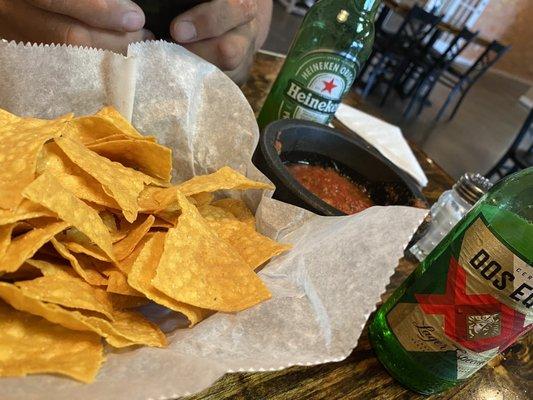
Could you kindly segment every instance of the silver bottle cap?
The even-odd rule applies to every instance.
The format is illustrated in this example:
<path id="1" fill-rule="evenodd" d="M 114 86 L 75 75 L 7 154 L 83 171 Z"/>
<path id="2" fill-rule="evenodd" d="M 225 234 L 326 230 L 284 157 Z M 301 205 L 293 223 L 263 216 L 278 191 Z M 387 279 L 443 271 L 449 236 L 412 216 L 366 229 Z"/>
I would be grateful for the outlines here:
<path id="1" fill-rule="evenodd" d="M 465 173 L 453 187 L 453 188 L 464 200 L 473 205 L 475 203 L 491 188 L 493 184 L 485 177 L 478 173 Z"/>

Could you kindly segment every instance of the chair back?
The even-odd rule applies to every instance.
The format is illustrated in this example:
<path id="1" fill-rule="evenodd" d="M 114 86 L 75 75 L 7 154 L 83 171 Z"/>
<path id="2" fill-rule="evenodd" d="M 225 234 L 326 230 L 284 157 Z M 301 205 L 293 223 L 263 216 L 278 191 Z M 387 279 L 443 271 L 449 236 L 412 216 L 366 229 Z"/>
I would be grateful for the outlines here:
<path id="1" fill-rule="evenodd" d="M 435 29 L 436 25 L 440 22 L 442 17 L 426 11 L 415 4 L 410 10 L 396 33 L 390 43 L 400 44 L 405 48 L 417 47 L 421 48 L 425 45 Z"/>
<path id="2" fill-rule="evenodd" d="M 457 33 L 450 43 L 446 50 L 442 53 L 437 62 L 443 66 L 447 66 L 451 64 L 462 51 L 471 43 L 474 38 L 478 35 L 479 31 L 473 32 L 468 29 L 469 28 L 464 27 L 459 33 Z"/>
<path id="3" fill-rule="evenodd" d="M 509 50 L 510 46 L 506 46 L 495 40 L 490 43 L 479 57 L 470 68 L 466 71 L 464 75 L 470 82 L 470 84 L 474 83 L 478 79 L 493 65 Z"/>

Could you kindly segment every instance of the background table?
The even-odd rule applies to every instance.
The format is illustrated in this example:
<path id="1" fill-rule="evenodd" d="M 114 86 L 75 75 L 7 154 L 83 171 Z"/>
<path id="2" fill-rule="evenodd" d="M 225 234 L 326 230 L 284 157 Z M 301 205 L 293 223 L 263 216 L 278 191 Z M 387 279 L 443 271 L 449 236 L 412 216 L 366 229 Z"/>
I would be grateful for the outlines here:
<path id="1" fill-rule="evenodd" d="M 527 400 L 533 396 L 533 364 L 531 357 L 533 339 L 531 334 L 509 348 L 504 355 L 496 358 L 464 384 L 441 395 L 425 397 L 412 392 L 397 384 L 381 365 L 373 353 L 365 327 L 357 346 L 349 357 L 344 361 L 309 367 L 295 367 L 276 372 L 227 374 L 210 388 L 199 394 L 188 398 L 188 400 L 253 399 L 291 400 L 304 399 L 418 399 L 429 398 L 483 400 Z M 250 79 L 243 88 L 244 93 L 257 114 L 283 62 L 283 58 L 259 53 L 256 58 Z M 423 192 L 432 204 L 454 181 L 436 164 L 414 145 L 413 149 L 429 180 L 429 184 Z M 387 298 L 415 267 L 413 263 L 402 258 L 383 297 Z M 360 99 L 353 93 L 348 96 L 345 102 L 356 106 Z"/>

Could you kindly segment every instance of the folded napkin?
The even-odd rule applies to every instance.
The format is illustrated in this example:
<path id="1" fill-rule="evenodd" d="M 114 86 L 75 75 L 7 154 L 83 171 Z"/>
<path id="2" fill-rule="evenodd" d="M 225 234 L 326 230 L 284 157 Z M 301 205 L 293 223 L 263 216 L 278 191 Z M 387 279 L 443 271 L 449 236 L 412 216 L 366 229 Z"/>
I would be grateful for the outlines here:
<path id="1" fill-rule="evenodd" d="M 428 180 L 402 133 L 400 128 L 347 105 L 341 104 L 336 113 L 335 117 L 346 126 L 368 142 L 393 163 L 413 177 L 423 188 L 427 185 Z"/>

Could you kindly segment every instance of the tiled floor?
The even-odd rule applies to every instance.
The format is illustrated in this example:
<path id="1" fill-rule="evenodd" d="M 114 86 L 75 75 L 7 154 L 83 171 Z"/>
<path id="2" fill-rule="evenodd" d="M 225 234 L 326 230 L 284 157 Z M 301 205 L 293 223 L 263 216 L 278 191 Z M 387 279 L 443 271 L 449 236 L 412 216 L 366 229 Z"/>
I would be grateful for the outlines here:
<path id="1" fill-rule="evenodd" d="M 456 116 L 451 122 L 434 123 L 433 119 L 448 93 L 443 86 L 437 87 L 431 98 L 433 105 L 425 110 L 417 120 L 405 120 L 402 115 L 406 103 L 393 96 L 384 108 L 378 108 L 379 92 L 368 98 L 362 109 L 402 128 L 405 136 L 421 145 L 424 150 L 447 171 L 454 177 L 458 177 L 467 170 L 484 173 L 490 169 L 507 149 L 517 133 L 526 117 L 528 112 L 518 101 L 519 97 L 527 91 L 528 85 L 494 73 L 488 73 L 477 83 L 468 95 Z M 293 37 L 301 22 L 301 18 L 287 14 L 276 1 L 271 32 L 263 48 L 280 53 L 286 53 Z"/>

